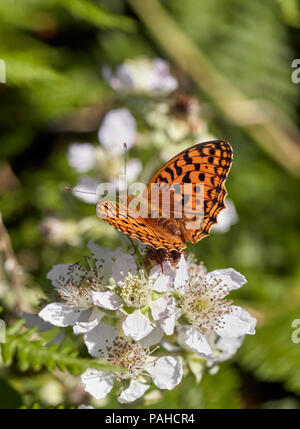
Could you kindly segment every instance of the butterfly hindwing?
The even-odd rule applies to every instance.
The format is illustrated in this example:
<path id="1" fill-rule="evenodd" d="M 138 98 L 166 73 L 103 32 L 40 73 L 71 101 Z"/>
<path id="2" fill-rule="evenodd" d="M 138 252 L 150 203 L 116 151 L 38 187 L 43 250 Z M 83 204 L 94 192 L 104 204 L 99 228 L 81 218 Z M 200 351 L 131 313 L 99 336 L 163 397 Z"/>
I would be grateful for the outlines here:
<path id="1" fill-rule="evenodd" d="M 156 231 L 147 221 L 148 220 L 139 216 L 132 210 L 119 202 L 109 201 L 102 201 L 97 203 L 96 208 L 96 212 L 99 217 L 103 219 L 119 231 L 130 237 L 138 239 L 145 244 L 157 249 L 175 250 L 179 251 L 183 250 L 186 246 L 179 237 L 173 236 L 165 231 L 161 230 Z"/>

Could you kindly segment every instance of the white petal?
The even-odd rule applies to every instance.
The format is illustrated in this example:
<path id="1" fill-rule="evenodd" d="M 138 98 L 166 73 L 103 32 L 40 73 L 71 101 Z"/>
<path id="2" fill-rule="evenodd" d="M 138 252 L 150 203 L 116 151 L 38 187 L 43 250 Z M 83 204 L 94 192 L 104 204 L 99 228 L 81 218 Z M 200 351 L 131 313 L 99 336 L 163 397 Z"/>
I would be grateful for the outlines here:
<path id="1" fill-rule="evenodd" d="M 252 335 L 255 334 L 256 319 L 250 315 L 247 311 L 237 306 L 231 306 L 232 311 L 228 314 L 224 315 L 222 321 L 224 325 L 215 328 L 215 332 L 222 337 L 227 337 L 231 338 L 235 337 L 239 337 L 243 335 L 248 334 Z"/>
<path id="2" fill-rule="evenodd" d="M 152 314 L 152 315 L 155 321 L 162 319 L 164 319 L 170 317 L 175 311 L 175 302 L 174 298 L 166 296 L 162 296 L 162 297 L 150 302 L 149 306 L 150 306 Z"/>
<path id="3" fill-rule="evenodd" d="M 125 335 L 130 337 L 136 341 L 138 341 L 143 338 L 147 336 L 154 329 L 150 322 L 148 318 L 142 314 L 140 310 L 136 310 L 130 315 L 126 318 L 122 325 Z"/>
<path id="4" fill-rule="evenodd" d="M 174 282 L 174 288 L 179 291 L 183 291 L 185 288 L 186 284 L 188 280 L 188 264 L 183 254 L 182 254 L 177 267 Z"/>
<path id="5" fill-rule="evenodd" d="M 90 368 L 88 368 L 81 376 L 82 383 L 85 391 L 92 395 L 96 399 L 104 398 L 111 390 L 113 386 L 114 382 L 114 376 L 106 372 L 100 371 Z"/>
<path id="6" fill-rule="evenodd" d="M 121 256 L 117 257 L 117 258 L 113 264 L 112 269 L 112 275 L 116 283 L 116 284 L 120 284 L 127 276 L 130 271 L 134 276 L 137 272 L 137 268 L 135 260 L 133 256 L 128 254 L 122 254 Z"/>
<path id="7" fill-rule="evenodd" d="M 39 317 L 41 317 L 44 321 L 49 322 L 53 325 L 61 327 L 72 326 L 79 319 L 80 315 L 83 310 L 77 307 L 71 307 L 66 303 L 56 302 L 49 304 L 45 307 L 39 312 Z"/>
<path id="8" fill-rule="evenodd" d="M 88 171 L 94 167 L 95 163 L 95 147 L 89 143 L 72 143 L 68 148 L 67 156 L 69 164 L 79 173 L 84 173 Z"/>
<path id="9" fill-rule="evenodd" d="M 146 384 L 140 382 L 136 380 L 131 380 L 130 384 L 128 388 L 122 391 L 117 400 L 121 403 L 130 403 L 143 396 L 146 391 L 148 390 L 150 386 Z"/>
<path id="10" fill-rule="evenodd" d="M 221 355 L 217 357 L 217 361 L 219 362 L 224 361 L 232 357 L 237 351 L 240 347 L 244 339 L 244 335 L 239 337 L 233 338 L 220 337 L 216 344 L 216 347 L 221 351 Z"/>
<path id="11" fill-rule="evenodd" d="M 92 293 L 93 301 L 94 305 L 96 305 L 104 308 L 110 310 L 114 310 L 119 309 L 122 303 L 122 299 L 116 294 L 110 291 L 105 291 L 107 292 L 94 292 Z"/>
<path id="12" fill-rule="evenodd" d="M 198 355 L 206 359 L 213 359 L 213 352 L 206 339 L 198 330 L 191 327 L 186 328 L 182 328 L 179 332 L 178 338 L 178 342 L 185 345 Z"/>
<path id="13" fill-rule="evenodd" d="M 151 285 L 152 289 L 158 292 L 165 292 L 171 289 L 173 285 L 175 275 L 175 271 L 171 265 L 169 261 L 162 263 L 162 266 L 159 264 L 153 267 L 150 272 L 149 279 L 149 284 Z"/>
<path id="14" fill-rule="evenodd" d="M 79 285 L 83 276 L 87 275 L 87 270 L 79 264 L 57 264 L 59 265 L 54 265 L 52 269 L 47 273 L 47 279 L 51 280 L 53 286 L 59 289 L 68 282 L 72 281 L 72 284 Z"/>
<path id="15" fill-rule="evenodd" d="M 127 108 L 120 108 L 118 109 L 114 109 L 110 111 L 105 115 L 98 133 L 99 142 L 108 150 L 109 150 L 111 154 L 116 155 L 123 153 L 123 143 L 126 142 L 128 149 L 134 144 L 136 137 L 136 121 L 135 119 Z"/>
<path id="16" fill-rule="evenodd" d="M 154 345 L 160 343 L 160 342 L 163 337 L 164 333 L 162 329 L 158 326 L 157 326 L 145 337 L 139 340 L 139 343 L 145 347 Z"/>
<path id="17" fill-rule="evenodd" d="M 93 259 L 94 259 L 97 271 L 97 274 L 104 277 L 103 282 L 107 283 L 112 274 L 112 265 L 113 263 L 110 250 L 102 247 L 96 244 L 92 241 L 89 241 L 87 246 L 93 255 Z"/>
<path id="18" fill-rule="evenodd" d="M 180 351 L 180 347 L 176 346 L 169 342 L 163 339 L 162 340 L 160 343 L 163 348 L 169 352 L 176 352 Z"/>
<path id="19" fill-rule="evenodd" d="M 166 389 L 170 390 L 174 388 L 178 384 L 179 384 L 182 378 L 183 370 L 180 360 L 172 356 L 165 356 L 160 358 L 159 358 L 150 364 L 148 364 L 145 368 L 151 375 L 156 386 L 161 389 Z"/>
<path id="20" fill-rule="evenodd" d="M 80 317 L 78 321 L 74 324 L 73 329 L 73 331 L 75 335 L 87 333 L 96 327 L 105 314 L 98 309 L 97 308 L 93 308 L 93 310 L 86 310 L 82 312 Z"/>
<path id="21" fill-rule="evenodd" d="M 107 347 L 112 345 L 112 343 L 117 335 L 116 329 L 110 325 L 100 322 L 95 328 L 84 335 L 84 341 L 88 349 L 89 354 L 94 357 L 105 357 L 107 354 Z"/>
<path id="22" fill-rule="evenodd" d="M 232 290 L 238 289 L 244 285 L 247 281 L 245 277 L 241 274 L 232 268 L 226 269 L 218 269 L 213 271 L 209 273 L 205 276 L 205 280 L 213 285 L 215 279 L 222 282 L 224 286 L 224 293 L 220 296 L 225 296 Z"/>
<path id="23" fill-rule="evenodd" d="M 160 327 L 162 328 L 166 335 L 171 335 L 175 332 L 174 331 L 176 320 L 176 316 L 175 311 L 171 316 L 165 319 L 163 319 L 158 322 Z"/>

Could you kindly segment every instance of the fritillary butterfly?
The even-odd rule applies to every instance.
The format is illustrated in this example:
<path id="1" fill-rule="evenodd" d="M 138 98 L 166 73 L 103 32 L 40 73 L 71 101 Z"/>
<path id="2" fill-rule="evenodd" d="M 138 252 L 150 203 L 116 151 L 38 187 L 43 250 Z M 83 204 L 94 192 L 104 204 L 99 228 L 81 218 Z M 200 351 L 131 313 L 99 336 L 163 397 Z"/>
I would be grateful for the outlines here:
<path id="1" fill-rule="evenodd" d="M 171 159 L 156 172 L 147 185 L 149 204 L 152 184 L 166 185 L 170 186 L 174 184 L 191 184 L 189 194 L 184 193 L 184 199 L 187 210 L 196 206 L 197 192 L 197 184 L 203 184 L 203 219 L 201 225 L 195 229 L 188 229 L 186 216 L 176 217 L 176 199 L 177 195 L 175 194 L 169 217 L 162 216 L 161 208 L 158 208 L 159 214 L 156 218 L 138 216 L 128 205 L 113 201 L 99 201 L 96 207 L 97 215 L 126 235 L 137 239 L 156 250 L 162 249 L 167 252 L 182 252 L 188 241 L 196 243 L 209 234 L 211 226 L 216 223 L 218 214 L 225 206 L 224 201 L 227 194 L 225 187 L 225 182 L 231 166 L 233 154 L 230 144 L 225 141 L 216 140 L 197 144 L 183 151 Z M 150 201 L 153 207 L 153 200 Z M 158 202 L 156 207 L 160 207 Z"/>

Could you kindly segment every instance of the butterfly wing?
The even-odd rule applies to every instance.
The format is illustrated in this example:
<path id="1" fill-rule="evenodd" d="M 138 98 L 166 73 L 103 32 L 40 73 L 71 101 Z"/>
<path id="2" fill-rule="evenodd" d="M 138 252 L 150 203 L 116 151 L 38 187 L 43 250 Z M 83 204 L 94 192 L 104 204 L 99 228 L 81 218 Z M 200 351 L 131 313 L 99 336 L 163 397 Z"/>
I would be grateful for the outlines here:
<path id="1" fill-rule="evenodd" d="M 151 198 L 151 185 L 154 183 L 163 186 L 170 186 L 177 183 L 182 187 L 182 195 L 174 194 L 174 201 L 171 210 L 171 217 L 176 217 L 181 224 L 182 240 L 185 241 L 197 242 L 209 234 L 211 226 L 217 222 L 217 217 L 219 213 L 225 206 L 224 200 L 227 194 L 225 183 L 228 174 L 232 163 L 233 152 L 229 143 L 225 141 L 216 140 L 197 144 L 183 151 L 174 157 L 158 170 L 148 183 L 147 187 L 149 203 L 151 201 L 151 206 L 156 205 L 161 216 L 163 214 L 160 206 L 159 200 Z M 201 225 L 195 229 L 189 229 L 186 218 L 192 218 L 195 212 L 195 208 L 199 206 L 198 196 L 196 188 L 198 184 L 203 184 L 202 191 L 203 189 L 202 198 L 203 216 Z M 190 184 L 190 191 L 188 195 L 184 190 L 184 184 Z M 184 195 L 184 216 L 182 216 L 183 193 Z"/>
<path id="2" fill-rule="evenodd" d="M 121 203 L 112 201 L 102 201 L 97 203 L 96 208 L 96 212 L 99 217 L 103 219 L 119 231 L 130 237 L 136 238 L 145 244 L 157 249 L 166 249 L 170 251 L 175 250 L 179 252 L 183 250 L 186 246 L 181 239 L 181 238 L 168 233 L 164 229 L 159 226 L 154 229 L 147 221 L 147 219 L 137 215 L 137 213 Z"/>

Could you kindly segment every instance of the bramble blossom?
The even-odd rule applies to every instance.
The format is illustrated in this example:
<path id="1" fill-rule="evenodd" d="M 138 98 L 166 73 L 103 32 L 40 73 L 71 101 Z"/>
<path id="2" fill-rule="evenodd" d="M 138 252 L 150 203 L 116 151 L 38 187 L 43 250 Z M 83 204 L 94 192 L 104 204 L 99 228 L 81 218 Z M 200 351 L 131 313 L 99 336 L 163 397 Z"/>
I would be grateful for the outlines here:
<path id="1" fill-rule="evenodd" d="M 168 62 L 160 58 L 156 58 L 152 60 L 142 57 L 131 60 L 128 60 L 116 68 L 115 72 L 112 71 L 111 67 L 105 66 L 102 71 L 103 76 L 107 80 L 111 87 L 117 91 L 125 91 L 142 92 L 167 94 L 177 89 L 178 83 L 176 79 L 171 75 Z"/>
<path id="2" fill-rule="evenodd" d="M 158 264 L 146 259 L 147 255 L 141 246 L 134 256 L 119 249 L 111 251 L 89 242 L 88 247 L 92 254 L 87 260 L 86 268 L 80 263 L 56 265 L 47 275 L 61 299 L 56 302 L 50 303 L 40 311 L 39 315 L 44 321 L 60 327 L 73 326 L 73 332 L 77 335 L 83 334 L 83 340 L 92 359 L 101 359 L 117 368 L 114 372 L 107 372 L 90 368 L 85 371 L 81 377 L 84 389 L 96 398 L 103 398 L 110 392 L 116 380 L 121 381 L 121 392 L 118 398 L 119 402 L 126 403 L 135 400 L 144 394 L 152 381 L 159 389 L 172 389 L 180 382 L 183 372 L 182 362 L 194 373 L 199 383 L 205 366 L 210 367 L 211 374 L 218 369 L 218 363 L 230 358 L 241 345 L 246 334 L 254 335 L 256 321 L 248 312 L 226 299 L 230 291 L 240 289 L 246 282 L 246 278 L 232 268 L 207 271 L 203 264 L 196 264 L 193 259 L 182 254 L 176 264 L 168 260 Z M 161 350 L 158 357 L 156 352 L 159 346 Z"/>
<path id="3" fill-rule="evenodd" d="M 99 335 L 96 340 L 96 347 L 99 348 L 99 352 L 106 361 L 122 369 L 124 372 L 110 373 L 89 368 L 81 376 L 82 382 L 85 390 L 97 399 L 105 397 L 109 393 L 113 386 L 115 379 L 120 381 L 130 379 L 129 386 L 122 390 L 118 398 L 120 403 L 126 403 L 134 401 L 143 395 L 150 386 L 146 381 L 151 377 L 155 385 L 161 389 L 166 389 L 171 390 L 181 381 L 183 369 L 179 359 L 172 356 L 165 356 L 157 358 L 153 358 L 149 347 L 146 347 L 136 342 L 129 342 L 123 337 L 118 336 L 115 329 L 105 341 L 105 346 L 102 338 Z"/>

